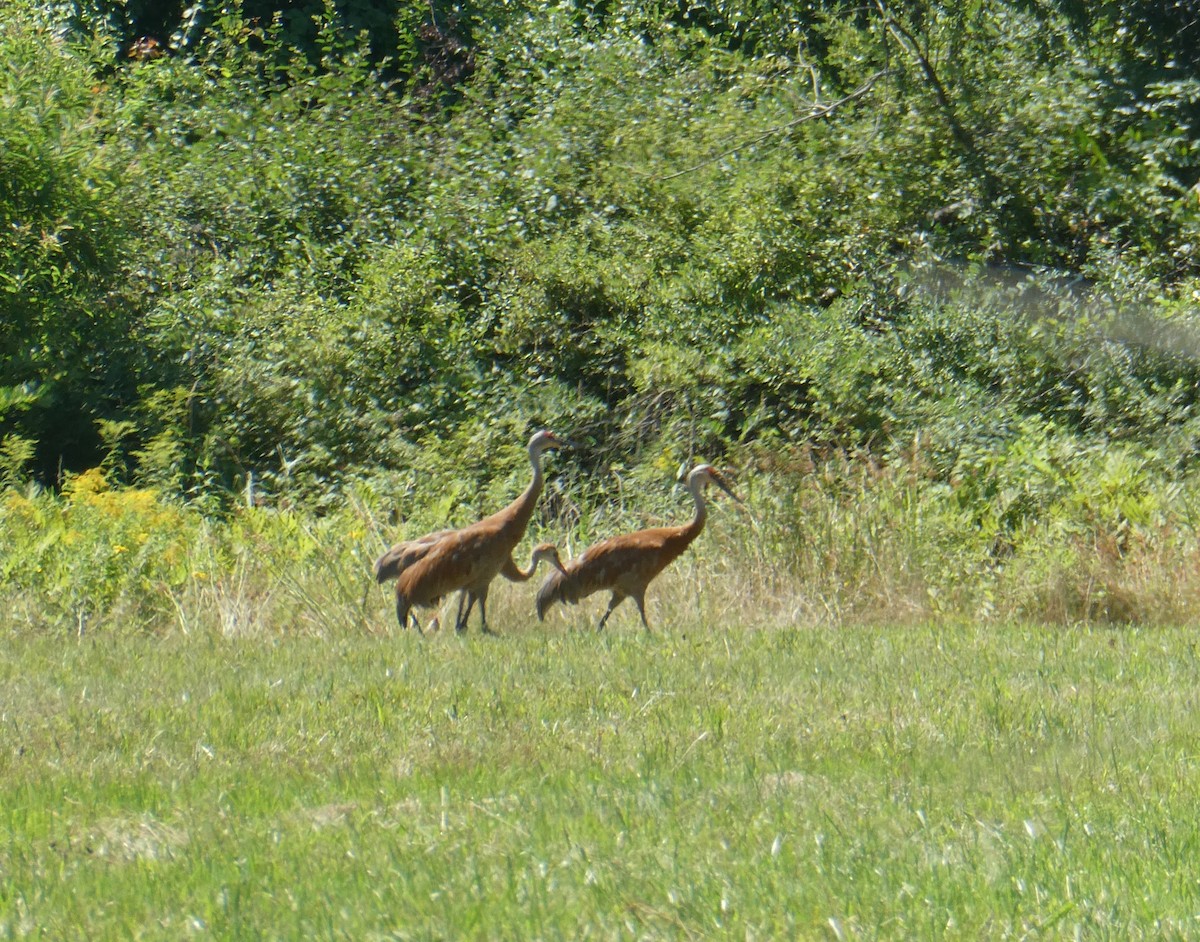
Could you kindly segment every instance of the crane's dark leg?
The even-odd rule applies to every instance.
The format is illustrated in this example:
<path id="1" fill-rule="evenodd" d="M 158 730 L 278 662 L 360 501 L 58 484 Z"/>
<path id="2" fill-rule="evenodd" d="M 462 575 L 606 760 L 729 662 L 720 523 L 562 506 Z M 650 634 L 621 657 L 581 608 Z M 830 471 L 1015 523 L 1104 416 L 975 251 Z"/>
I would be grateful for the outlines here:
<path id="1" fill-rule="evenodd" d="M 498 633 L 489 628 L 486 621 L 486 607 L 487 589 L 485 588 L 479 597 L 479 602 L 481 617 L 481 629 L 483 634 L 496 636 Z"/>
<path id="2" fill-rule="evenodd" d="M 458 601 L 457 611 L 455 619 L 455 632 L 460 633 L 466 630 L 466 624 L 474 604 L 474 596 L 466 590 L 461 590 L 459 594 Z M 464 612 L 464 600 L 467 604 Z"/>
<path id="3" fill-rule="evenodd" d="M 464 633 L 467 629 L 467 624 L 470 613 L 475 603 L 475 595 L 467 590 L 461 590 L 459 598 L 458 610 L 455 623 L 455 629 L 457 633 Z M 463 604 L 465 598 L 466 606 L 465 611 Z"/>
<path id="4" fill-rule="evenodd" d="M 647 620 L 645 612 L 645 608 L 644 593 L 633 596 L 646 631 L 650 632 L 650 627 Z"/>
<path id="5" fill-rule="evenodd" d="M 614 592 L 611 598 L 608 606 L 597 627 L 597 631 L 602 630 L 611 614 L 624 598 L 624 596 Z"/>

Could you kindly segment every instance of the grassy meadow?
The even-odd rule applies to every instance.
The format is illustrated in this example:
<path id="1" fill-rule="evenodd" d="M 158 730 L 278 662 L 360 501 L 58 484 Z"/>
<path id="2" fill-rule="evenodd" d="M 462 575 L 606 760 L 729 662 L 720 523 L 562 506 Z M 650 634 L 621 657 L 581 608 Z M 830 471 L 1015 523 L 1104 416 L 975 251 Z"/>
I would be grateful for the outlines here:
<path id="1" fill-rule="evenodd" d="M 0 939 L 1200 939 L 1200 667 L 1192 628 L 1200 619 L 1200 14 L 1179 0 L 1092 4 L 1072 0 L 873 3 L 474 1 L 170 4 L 115 0 L 47 4 L 18 0 L 0 13 L 0 872 Z M 526 442 L 541 427 L 580 443 L 547 459 L 546 486 L 521 551 L 551 539 L 570 557 L 601 536 L 691 516 L 675 474 L 705 460 L 730 469 L 744 507 L 717 496 L 703 537 L 648 592 L 649 633 L 629 603 L 597 634 L 603 596 L 535 621 L 532 584 L 495 586 L 488 608 L 499 637 L 401 632 L 370 564 L 391 541 L 473 521 L 509 503 L 529 481 Z"/>
<path id="2" fill-rule="evenodd" d="M 810 623 L 747 626 L 720 606 L 730 587 L 693 591 L 709 575 L 692 564 L 650 594 L 654 633 L 644 634 L 630 605 L 602 635 L 587 629 L 600 603 L 536 624 L 520 585 L 499 591 L 494 620 L 503 636 L 366 632 L 66 636 L 6 630 L 0 641 L 0 938 L 111 939 L 745 938 L 768 939 L 1188 938 L 1200 935 L 1200 886 L 1194 874 L 1200 819 L 1196 708 L 1200 663 L 1190 629 L 1064 627 L 949 619 L 897 625 Z"/>
<path id="3" fill-rule="evenodd" d="M 901 476 L 814 476 L 786 500 L 759 477 L 741 480 L 745 507 L 717 501 L 702 538 L 649 589 L 647 634 L 629 602 L 597 633 L 604 595 L 533 618 L 533 583 L 494 585 L 488 618 L 501 636 L 408 633 L 395 627 L 389 588 L 372 583 L 371 558 L 400 531 L 362 498 L 331 517 L 258 507 L 211 518 L 149 490 L 110 488 L 100 471 L 78 476 L 62 495 L 9 490 L 0 504 L 4 614 L 0 634 L 0 938 L 90 939 L 797 938 L 811 939 L 1200 938 L 1200 885 L 1193 873 L 1200 823 L 1196 706 L 1200 676 L 1194 633 L 1196 555 L 1183 501 L 1168 520 L 1127 531 L 1123 550 L 1050 517 L 995 559 L 975 544 L 995 537 L 958 519 L 939 491 Z M 597 512 L 583 520 L 535 523 L 525 544 L 553 538 L 571 556 L 598 534 L 685 515 L 679 495 L 664 487 L 656 511 Z"/>

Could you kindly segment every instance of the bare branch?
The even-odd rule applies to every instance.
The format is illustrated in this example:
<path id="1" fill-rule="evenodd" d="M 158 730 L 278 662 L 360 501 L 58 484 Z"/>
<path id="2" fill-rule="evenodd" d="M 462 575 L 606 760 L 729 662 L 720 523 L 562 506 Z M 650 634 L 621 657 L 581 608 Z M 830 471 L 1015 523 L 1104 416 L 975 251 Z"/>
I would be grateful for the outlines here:
<path id="1" fill-rule="evenodd" d="M 752 138 L 707 159 L 695 165 L 676 172 L 654 178 L 663 181 L 670 180 L 696 171 L 792 129 L 805 122 L 827 117 L 841 107 L 866 95 L 880 79 L 894 71 L 886 68 L 878 72 L 868 78 L 861 86 L 842 98 L 826 104 L 813 103 L 810 111 L 790 121 L 767 130 Z M 814 73 L 814 87 L 818 87 L 816 77 Z"/>
<path id="2" fill-rule="evenodd" d="M 876 5 L 883 17 L 887 29 L 902 47 L 917 63 L 945 120 L 950 133 L 968 165 L 976 175 L 982 187 L 985 201 L 992 205 L 1001 191 L 1001 186 L 982 155 L 974 136 L 959 118 L 959 114 L 926 49 L 922 48 L 916 36 L 893 15 L 884 0 L 875 0 Z"/>
<path id="3" fill-rule="evenodd" d="M 950 98 L 927 53 L 921 47 L 915 36 L 893 16 L 883 0 L 876 0 L 876 4 L 882 15 L 889 31 L 917 62 L 923 73 L 946 120 L 952 134 L 958 144 L 971 159 L 976 159 L 978 152 L 972 137 L 960 122 Z"/>

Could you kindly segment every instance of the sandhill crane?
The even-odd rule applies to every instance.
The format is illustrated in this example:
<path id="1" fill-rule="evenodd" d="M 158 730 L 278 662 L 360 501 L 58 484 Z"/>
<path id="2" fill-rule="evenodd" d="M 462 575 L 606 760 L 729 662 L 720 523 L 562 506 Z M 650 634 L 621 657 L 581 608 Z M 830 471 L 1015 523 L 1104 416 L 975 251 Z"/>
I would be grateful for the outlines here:
<path id="1" fill-rule="evenodd" d="M 538 564 L 542 561 L 546 561 L 559 571 L 565 570 L 556 546 L 551 543 L 540 543 L 532 552 L 528 569 L 522 570 L 518 567 L 510 556 L 501 569 L 500 575 L 512 582 L 526 582 L 535 574 Z M 459 601 L 458 614 L 456 618 L 456 631 L 464 631 L 472 608 L 477 600 L 481 600 L 474 591 L 465 590 L 460 594 Z M 464 596 L 467 602 L 465 612 L 463 605 Z"/>
<path id="2" fill-rule="evenodd" d="M 378 559 L 375 565 L 376 581 L 381 584 L 392 579 L 397 579 L 403 571 L 426 555 L 437 541 L 457 531 L 451 530 L 440 530 L 415 539 L 401 542 L 394 545 Z M 562 571 L 563 567 L 556 545 L 543 542 L 533 549 L 528 570 L 520 569 L 510 555 L 498 573 L 509 581 L 526 582 L 535 574 L 538 564 L 543 560 Z M 470 595 L 465 590 L 460 593 L 456 625 L 464 625 L 476 600 L 475 595 Z M 467 601 L 466 612 L 463 611 L 463 600 Z M 415 616 L 411 616 L 415 624 Z M 437 624 L 436 617 L 433 624 Z"/>
<path id="3" fill-rule="evenodd" d="M 451 529 L 444 529 L 410 540 L 400 542 L 393 545 L 376 561 L 374 570 L 377 583 L 381 584 L 398 578 L 400 574 L 411 565 L 424 557 L 438 540 L 455 532 Z M 436 615 L 430 627 L 435 631 L 439 626 L 439 619 Z M 411 620 L 420 632 L 420 626 L 414 614 Z M 461 616 L 463 597 L 460 593 L 459 612 Z"/>
<path id="4" fill-rule="evenodd" d="M 376 561 L 374 570 L 377 583 L 381 584 L 398 577 L 401 572 L 426 555 L 437 541 L 457 531 L 449 529 L 434 532 L 415 539 L 400 542 L 392 546 Z"/>
<path id="5" fill-rule="evenodd" d="M 556 546 L 550 543 L 541 543 L 533 549 L 528 569 L 521 570 L 510 556 L 499 573 L 511 582 L 527 582 L 535 573 L 540 562 L 546 561 L 561 571 L 563 565 Z M 481 599 L 482 595 L 472 590 L 464 589 L 459 592 L 458 608 L 455 623 L 457 632 L 465 630 L 466 621 L 476 601 Z M 407 616 L 419 633 L 423 633 L 415 614 L 410 609 Z M 426 603 L 413 603 L 428 607 L 437 607 L 443 599 L 438 598 Z M 432 630 L 437 630 L 439 623 L 436 616 L 430 626 Z M 464 611 L 464 600 L 467 606 Z"/>
<path id="6" fill-rule="evenodd" d="M 695 503 L 695 516 L 691 522 L 682 526 L 653 528 L 613 537 L 593 545 L 558 572 L 551 573 L 540 588 L 536 600 L 537 613 L 540 621 L 554 602 L 574 603 L 598 591 L 609 590 L 613 594 L 597 629 L 602 629 L 615 607 L 628 596 L 634 599 L 645 628 L 649 630 L 645 612 L 645 593 L 649 583 L 670 563 L 685 551 L 702 531 L 706 521 L 705 487 L 710 482 L 715 483 L 736 500 L 740 500 L 720 473 L 710 465 L 700 464 L 688 474 L 687 485 Z"/>
<path id="7" fill-rule="evenodd" d="M 486 599 L 491 582 L 500 573 L 520 572 L 512 559 L 512 552 L 523 537 L 544 483 L 540 459 L 546 450 L 563 448 L 569 444 L 550 431 L 540 431 L 529 440 L 528 452 L 534 476 L 524 492 L 507 507 L 470 526 L 451 532 L 431 541 L 426 551 L 418 552 L 419 558 L 398 573 L 396 588 L 396 611 L 401 627 L 405 627 L 411 608 L 429 605 L 459 589 L 467 593 L 468 607 L 456 620 L 456 631 L 465 630 L 467 617 L 475 601 L 479 602 L 481 626 L 484 633 L 491 633 L 486 622 Z"/>

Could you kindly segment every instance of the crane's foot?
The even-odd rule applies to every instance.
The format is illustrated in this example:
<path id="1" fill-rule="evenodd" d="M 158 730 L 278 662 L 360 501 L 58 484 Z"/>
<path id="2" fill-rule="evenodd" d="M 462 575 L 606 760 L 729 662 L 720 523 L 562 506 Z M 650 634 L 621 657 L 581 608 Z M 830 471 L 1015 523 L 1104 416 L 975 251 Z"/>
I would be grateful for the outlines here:
<path id="1" fill-rule="evenodd" d="M 500 634 L 492 629 L 485 625 L 481 629 L 482 634 L 487 636 L 494 637 L 500 637 Z"/>

